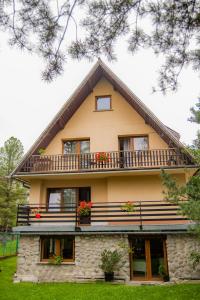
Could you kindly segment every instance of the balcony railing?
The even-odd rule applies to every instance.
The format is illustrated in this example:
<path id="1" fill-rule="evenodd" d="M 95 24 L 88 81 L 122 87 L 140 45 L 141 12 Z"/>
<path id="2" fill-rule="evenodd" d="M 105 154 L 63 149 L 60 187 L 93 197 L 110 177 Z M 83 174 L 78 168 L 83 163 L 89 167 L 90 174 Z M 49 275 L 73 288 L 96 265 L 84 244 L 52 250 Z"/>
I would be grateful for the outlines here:
<path id="1" fill-rule="evenodd" d="M 181 166 L 190 165 L 191 162 L 184 152 L 183 154 L 179 149 L 170 149 L 151 150 L 135 151 L 126 151 L 104 152 L 77 154 L 53 155 L 34 155 L 30 157 L 19 171 L 21 173 L 41 173 L 64 172 L 77 172 L 98 171 L 105 170 L 103 171 L 128 169 L 157 168 L 167 166 Z"/>
<path id="2" fill-rule="evenodd" d="M 115 225 L 119 226 L 124 225 L 137 225 L 141 226 L 143 225 L 166 224 L 183 224 L 188 223 L 187 218 L 186 218 L 178 213 L 179 206 L 165 201 L 138 201 L 133 203 L 133 211 L 125 211 L 124 207 L 127 202 L 103 202 L 93 203 L 87 225 L 104 226 Z M 45 225 L 52 224 L 63 224 L 75 226 L 81 225 L 81 218 L 78 214 L 77 206 L 56 206 L 48 207 L 44 205 L 19 205 L 17 215 L 17 225 L 34 225 L 41 224 Z"/>

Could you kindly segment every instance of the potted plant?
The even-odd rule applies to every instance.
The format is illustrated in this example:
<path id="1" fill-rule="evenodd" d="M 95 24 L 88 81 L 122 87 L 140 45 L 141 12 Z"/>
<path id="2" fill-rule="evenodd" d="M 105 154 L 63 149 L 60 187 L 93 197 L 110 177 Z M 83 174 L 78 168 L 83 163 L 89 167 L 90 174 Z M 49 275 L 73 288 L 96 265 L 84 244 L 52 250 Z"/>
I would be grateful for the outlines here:
<path id="1" fill-rule="evenodd" d="M 134 206 L 133 202 L 129 201 L 127 202 L 121 206 L 121 210 L 125 212 L 134 212 L 135 209 Z"/>
<path id="2" fill-rule="evenodd" d="M 60 265 L 63 261 L 63 260 L 62 256 L 52 254 L 50 257 L 48 262 L 50 263 L 48 264 Z"/>
<path id="3" fill-rule="evenodd" d="M 35 208 L 33 211 L 34 214 L 36 219 L 40 219 L 41 217 L 40 209 L 39 208 Z"/>
<path id="4" fill-rule="evenodd" d="M 51 165 L 52 161 L 50 156 L 46 155 L 44 155 L 45 153 L 45 148 L 41 148 L 37 150 L 37 155 L 33 159 L 32 164 L 33 162 L 33 167 L 34 171 L 42 171 L 49 170 L 51 169 Z"/>
<path id="5" fill-rule="evenodd" d="M 113 281 L 114 279 L 114 271 L 118 270 L 120 268 L 119 263 L 122 257 L 122 255 L 116 250 L 113 251 L 105 249 L 101 254 L 101 263 L 100 267 L 104 272 L 105 277 L 105 281 Z"/>
<path id="6" fill-rule="evenodd" d="M 90 224 L 90 220 L 91 212 L 92 202 L 81 201 L 78 208 L 79 222 L 81 224 Z"/>
<path id="7" fill-rule="evenodd" d="M 39 149 L 38 149 L 37 153 L 38 151 L 38 155 L 43 155 L 45 152 L 45 148 L 41 148 Z"/>
<path id="8" fill-rule="evenodd" d="M 159 267 L 158 272 L 161 277 L 163 280 L 164 281 L 169 281 L 169 277 L 168 273 L 164 264 L 160 264 Z"/>
<path id="9" fill-rule="evenodd" d="M 108 162 L 110 158 L 109 153 L 103 152 L 100 152 L 96 153 L 95 157 L 97 162 Z"/>

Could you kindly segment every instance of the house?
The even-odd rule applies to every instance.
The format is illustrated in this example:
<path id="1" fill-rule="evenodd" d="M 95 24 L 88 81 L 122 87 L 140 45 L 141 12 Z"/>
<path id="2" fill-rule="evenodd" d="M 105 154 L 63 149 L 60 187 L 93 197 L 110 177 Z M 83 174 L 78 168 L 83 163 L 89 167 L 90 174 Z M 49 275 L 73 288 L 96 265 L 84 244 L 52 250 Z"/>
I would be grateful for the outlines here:
<path id="1" fill-rule="evenodd" d="M 197 245 L 195 239 L 186 232 L 191 221 L 177 213 L 178 206 L 163 200 L 163 188 L 160 175 L 162 170 L 173 175 L 180 184 L 184 184 L 196 171 L 197 167 L 189 154 L 179 140 L 179 134 L 162 123 L 100 59 L 90 72 L 38 139 L 12 174 L 13 177 L 30 185 L 30 200 L 28 205 L 18 205 L 17 226 L 14 231 L 20 233 L 20 240 L 16 278 L 21 281 L 83 281 L 103 279 L 104 275 L 99 266 L 101 254 L 104 249 L 123 251 L 123 265 L 115 275 L 117 279 L 127 282 L 131 280 L 146 281 L 161 280 L 159 270 L 161 266 L 169 274 L 171 281 L 196 276 L 189 261 L 189 254 Z M 81 209 L 89 210 L 84 217 L 81 213 Z M 58 259 L 59 266 L 49 263 Z"/>

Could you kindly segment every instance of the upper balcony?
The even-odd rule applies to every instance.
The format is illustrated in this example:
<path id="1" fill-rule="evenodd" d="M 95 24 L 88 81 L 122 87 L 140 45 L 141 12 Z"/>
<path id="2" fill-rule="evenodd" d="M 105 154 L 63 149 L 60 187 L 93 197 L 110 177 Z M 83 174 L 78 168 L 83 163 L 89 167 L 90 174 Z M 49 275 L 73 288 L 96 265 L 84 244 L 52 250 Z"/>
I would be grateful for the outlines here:
<path id="1" fill-rule="evenodd" d="M 29 158 L 18 172 L 19 174 L 36 173 L 40 174 L 51 173 L 79 173 L 86 172 L 123 170 L 138 169 L 148 169 L 167 167 L 184 167 L 192 164 L 191 161 L 186 154 L 175 148 L 171 148 L 169 149 L 157 149 L 151 150 L 129 151 L 98 152 L 91 153 L 55 155 L 33 155 Z"/>

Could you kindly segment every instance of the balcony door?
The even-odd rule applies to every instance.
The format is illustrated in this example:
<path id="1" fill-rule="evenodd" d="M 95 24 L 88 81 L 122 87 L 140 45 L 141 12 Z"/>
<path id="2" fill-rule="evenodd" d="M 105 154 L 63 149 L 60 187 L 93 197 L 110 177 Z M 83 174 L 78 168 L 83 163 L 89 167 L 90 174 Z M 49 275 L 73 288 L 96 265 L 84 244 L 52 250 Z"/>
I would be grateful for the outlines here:
<path id="1" fill-rule="evenodd" d="M 81 169 L 90 167 L 89 166 L 89 159 L 88 154 L 90 151 L 90 141 L 88 140 L 67 140 L 69 141 L 64 141 L 63 146 L 63 154 L 71 154 L 71 157 L 69 158 L 69 162 L 72 168 Z M 77 156 L 75 155 L 73 154 L 77 154 Z"/>
<path id="2" fill-rule="evenodd" d="M 132 137 L 120 137 L 119 139 L 120 159 L 120 167 L 132 167 L 136 165 L 139 161 L 141 164 L 142 152 L 143 151 L 148 150 L 149 147 L 148 142 L 148 137 L 146 136 L 136 136 Z"/>
<path id="3" fill-rule="evenodd" d="M 162 279 L 159 273 L 159 270 L 164 268 L 167 273 L 167 262 L 166 253 L 165 238 L 157 237 L 143 238 L 145 237 L 139 237 L 137 238 L 130 238 L 130 245 L 133 250 L 131 256 L 131 279 L 134 280 L 162 280 Z"/>

